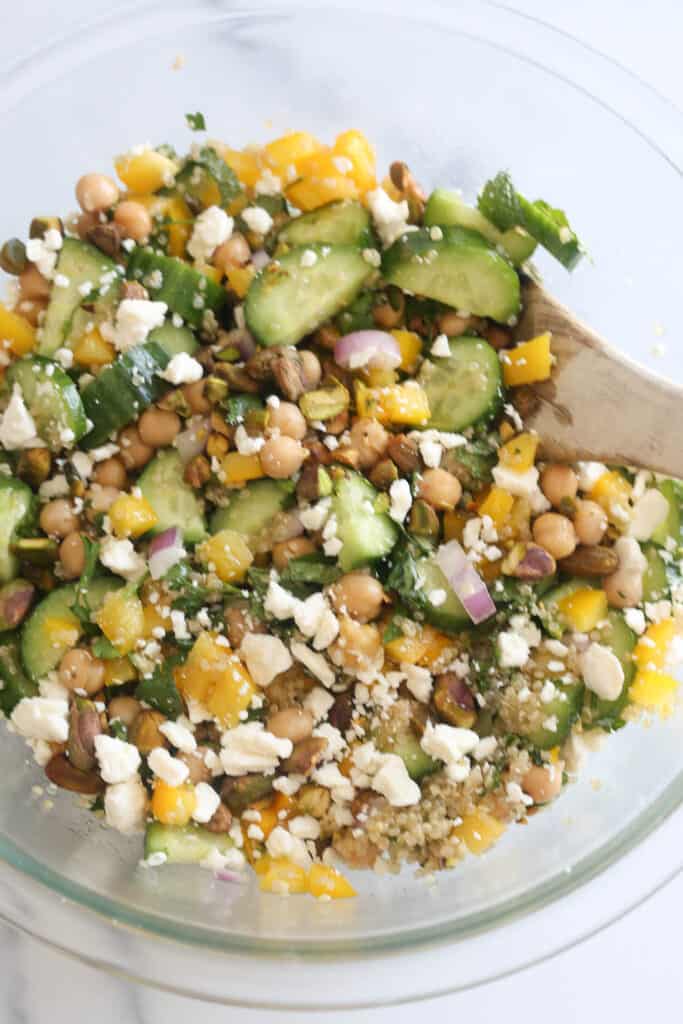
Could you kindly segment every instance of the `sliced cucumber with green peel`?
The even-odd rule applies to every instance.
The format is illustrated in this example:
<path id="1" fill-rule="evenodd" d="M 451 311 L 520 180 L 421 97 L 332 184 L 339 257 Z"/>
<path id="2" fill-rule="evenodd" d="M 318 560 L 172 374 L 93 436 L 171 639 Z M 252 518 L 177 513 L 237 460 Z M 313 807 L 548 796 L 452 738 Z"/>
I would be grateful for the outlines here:
<path id="1" fill-rule="evenodd" d="M 458 632 L 472 625 L 472 621 L 432 555 L 416 561 L 416 568 L 418 583 L 423 601 L 420 608 L 425 620 L 438 628 L 448 632 Z M 440 603 L 434 603 L 432 596 L 444 591 L 447 597 Z"/>
<path id="2" fill-rule="evenodd" d="M 563 684 L 553 680 L 556 690 L 554 698 L 548 703 L 538 702 L 536 720 L 538 724 L 519 730 L 519 734 L 523 736 L 539 749 L 544 750 L 552 748 L 564 742 L 580 713 L 584 694 L 584 684 L 579 681 Z"/>
<path id="3" fill-rule="evenodd" d="M 385 252 L 382 265 L 383 275 L 387 281 L 412 294 L 441 302 L 449 306 L 501 322 L 506 322 L 517 315 L 520 309 L 520 282 L 516 271 L 505 258 L 477 232 L 457 227 L 444 227 L 440 241 L 432 239 L 429 227 L 407 232 Z"/>
<path id="4" fill-rule="evenodd" d="M 427 396 L 431 415 L 426 427 L 449 432 L 458 431 L 479 422 L 484 422 L 494 417 L 501 407 L 503 398 L 502 371 L 498 354 L 486 341 L 472 336 L 449 340 L 450 356 L 446 358 L 431 357 L 423 362 L 417 379 Z"/>
<path id="5" fill-rule="evenodd" d="M 169 363 L 169 357 L 166 351 L 154 341 L 149 341 L 142 345 L 135 346 L 102 370 L 96 379 L 87 385 L 81 396 L 86 415 L 93 425 L 81 444 L 86 449 L 100 446 L 123 427 L 137 419 L 141 413 L 166 392 L 169 386 L 159 375 Z"/>
<path id="6" fill-rule="evenodd" d="M 144 850 L 145 860 L 154 854 L 164 854 L 167 863 L 184 864 L 197 864 L 204 860 L 214 851 L 225 855 L 234 848 L 234 843 L 228 834 L 217 834 L 196 825 L 174 826 L 153 822 L 146 827 Z"/>
<path id="7" fill-rule="evenodd" d="M 19 659 L 16 633 L 0 638 L 0 711 L 9 717 L 17 704 L 24 698 L 37 695 L 38 687 L 35 682 L 27 678 L 23 670 Z"/>
<path id="8" fill-rule="evenodd" d="M 77 239 L 65 238 L 59 253 L 55 273 L 67 281 L 66 286 L 53 284 L 37 350 L 40 355 L 51 356 L 59 348 L 68 344 L 72 337 L 79 333 L 73 320 L 78 313 L 78 327 L 82 328 L 86 320 L 98 322 L 110 314 L 118 300 L 120 289 L 120 279 L 117 264 L 95 247 Z M 84 318 L 80 316 L 80 307 L 86 302 L 93 307 Z M 86 290 L 88 283 L 92 288 Z"/>
<path id="9" fill-rule="evenodd" d="M 192 357 L 199 347 L 199 342 L 192 331 L 184 326 L 177 326 L 170 322 L 167 322 L 151 331 L 148 337 L 148 341 L 157 344 L 167 355 L 171 359 L 176 355 L 185 353 Z"/>
<path id="10" fill-rule="evenodd" d="M 648 544 L 643 550 L 647 564 L 643 578 L 643 600 L 647 602 L 655 602 L 669 597 L 670 589 L 666 565 L 657 548 L 654 544 Z"/>
<path id="11" fill-rule="evenodd" d="M 339 200 L 331 202 L 293 219 L 282 228 L 278 235 L 278 242 L 294 246 L 305 246 L 317 243 L 332 245 L 353 245 L 361 247 L 371 246 L 373 242 L 369 213 L 357 200 Z"/>
<path id="12" fill-rule="evenodd" d="M 365 261 L 359 247 L 315 245 L 294 248 L 262 269 L 251 284 L 245 302 L 246 325 L 263 346 L 294 345 L 324 322 L 335 315 L 352 301 L 374 269 Z M 311 253 L 315 254 L 315 262 L 310 266 Z"/>
<path id="13" fill-rule="evenodd" d="M 395 545 L 399 532 L 397 525 L 385 512 L 375 512 L 375 504 L 379 496 L 372 484 L 357 473 L 349 473 L 336 482 L 333 500 L 333 509 L 337 522 L 337 538 L 343 542 L 338 557 L 339 564 L 344 572 L 371 564 L 386 556 Z"/>
<path id="14" fill-rule="evenodd" d="M 167 449 L 157 454 L 144 470 L 138 481 L 138 486 L 158 517 L 158 522 L 152 533 L 157 534 L 175 526 L 181 529 L 184 541 L 193 544 L 203 539 L 207 535 L 203 501 L 196 492 L 183 478 L 184 467 L 178 451 Z"/>
<path id="15" fill-rule="evenodd" d="M 0 479 L 0 583 L 5 583 L 11 580 L 18 574 L 19 561 L 11 549 L 19 531 L 29 528 L 36 516 L 37 500 L 28 485 L 18 479 L 1 474 Z"/>
<path id="16" fill-rule="evenodd" d="M 84 405 L 76 385 L 66 373 L 54 362 L 41 356 L 21 358 L 7 369 L 7 381 L 10 389 L 16 384 L 20 387 L 24 401 L 35 423 L 38 435 L 54 452 L 73 446 L 87 431 L 87 423 Z"/>
<path id="17" fill-rule="evenodd" d="M 619 660 L 624 672 L 624 683 L 619 697 L 611 701 L 600 698 L 592 692 L 586 692 L 585 712 L 590 725 L 612 730 L 624 724 L 621 715 L 628 703 L 630 686 L 635 675 L 636 667 L 632 656 L 637 640 L 636 634 L 628 627 L 622 613 L 612 609 L 608 614 L 606 623 L 600 630 L 599 642 L 605 646 L 609 647 Z"/>
<path id="18" fill-rule="evenodd" d="M 201 327 L 207 312 L 217 313 L 227 302 L 227 294 L 221 286 L 182 260 L 155 252 L 151 249 L 138 246 L 131 251 L 127 267 L 127 278 L 143 283 L 152 299 L 165 302 L 170 312 L 177 314 L 193 327 Z"/>
<path id="19" fill-rule="evenodd" d="M 515 265 L 522 265 L 533 253 L 538 243 L 522 228 L 514 227 L 502 232 L 476 208 L 467 204 L 456 191 L 438 188 L 431 193 L 426 206 L 424 216 L 424 226 L 457 226 L 476 231 L 494 245 L 502 248 Z"/>
<path id="20" fill-rule="evenodd" d="M 294 486 L 290 481 L 280 481 L 264 479 L 249 482 L 240 490 L 234 491 L 227 506 L 217 509 L 211 520 L 211 533 L 217 533 L 224 529 L 230 529 L 241 534 L 257 548 L 260 541 L 267 539 L 267 532 L 276 515 L 293 502 Z"/>
<path id="21" fill-rule="evenodd" d="M 654 532 L 651 539 L 654 543 L 664 547 L 673 542 L 678 547 L 681 542 L 681 485 L 671 479 L 659 481 L 658 488 L 667 501 L 669 508 L 667 516 Z"/>
<path id="22" fill-rule="evenodd" d="M 393 753 L 398 755 L 403 761 L 410 777 L 414 781 L 419 782 L 428 775 L 437 772 L 442 766 L 422 749 L 419 739 L 411 730 L 407 729 L 383 741 L 380 748 L 382 753 Z"/>

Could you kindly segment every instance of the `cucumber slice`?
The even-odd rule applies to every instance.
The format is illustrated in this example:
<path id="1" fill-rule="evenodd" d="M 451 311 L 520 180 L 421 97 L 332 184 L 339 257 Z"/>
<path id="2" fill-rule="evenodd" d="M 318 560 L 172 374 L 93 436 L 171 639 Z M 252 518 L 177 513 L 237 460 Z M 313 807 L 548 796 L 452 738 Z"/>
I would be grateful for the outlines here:
<path id="1" fill-rule="evenodd" d="M 382 753 L 393 753 L 398 755 L 403 761 L 410 777 L 418 783 L 425 777 L 439 770 L 441 766 L 439 762 L 430 757 L 422 748 L 418 737 L 410 730 L 405 730 L 384 740 L 380 748 Z"/>
<path id="2" fill-rule="evenodd" d="M 213 515 L 210 526 L 212 535 L 228 528 L 237 532 L 246 538 L 250 546 L 258 547 L 276 515 L 291 503 L 294 487 L 290 481 L 278 481 L 266 479 L 248 482 L 243 489 L 233 492 L 228 506 L 218 509 Z"/>
<path id="3" fill-rule="evenodd" d="M 337 521 L 337 537 L 343 542 L 338 558 L 339 564 L 344 572 L 370 564 L 386 556 L 395 545 L 399 532 L 398 527 L 387 514 L 373 511 L 379 494 L 370 483 L 357 473 L 350 473 L 337 482 L 333 499 L 333 508 Z"/>
<path id="4" fill-rule="evenodd" d="M 154 329 L 148 336 L 148 342 L 153 342 L 163 350 L 170 359 L 179 354 L 186 353 L 192 357 L 199 347 L 199 343 L 192 331 L 184 326 L 176 326 L 170 322 L 166 322 L 160 327 Z"/>
<path id="5" fill-rule="evenodd" d="M 7 371 L 7 381 L 10 387 L 19 384 L 25 403 L 35 422 L 38 435 L 55 452 L 71 446 L 87 432 L 87 423 L 84 405 L 76 385 L 59 366 L 47 358 L 37 356 L 21 359 L 10 365 Z"/>
<path id="6" fill-rule="evenodd" d="M 293 246 L 306 246 L 316 243 L 331 245 L 355 245 L 361 247 L 367 247 L 373 244 L 369 213 L 357 200 L 340 200 L 331 202 L 292 220 L 281 229 L 278 235 L 278 241 Z"/>
<path id="7" fill-rule="evenodd" d="M 332 317 L 351 302 L 374 269 L 363 258 L 360 249 L 352 246 L 315 245 L 295 248 L 260 271 L 249 288 L 245 303 L 246 324 L 263 346 L 294 345 L 328 319 Z M 317 260 L 312 266 L 302 265 L 303 253 L 314 252 Z"/>
<path id="8" fill-rule="evenodd" d="M 154 300 L 165 302 L 172 313 L 177 313 L 192 327 L 201 327 L 207 312 L 218 312 L 227 301 L 227 294 L 221 286 L 180 259 L 157 253 L 150 248 L 136 247 L 130 254 L 127 269 L 128 278 L 142 282 Z"/>
<path id="9" fill-rule="evenodd" d="M 155 853 L 165 853 L 167 863 L 184 864 L 196 864 L 202 862 L 214 849 L 223 854 L 228 853 L 235 845 L 228 834 L 216 834 L 196 825 L 172 826 L 155 822 L 148 825 L 146 829 L 144 848 L 144 857 L 148 858 Z"/>
<path id="10" fill-rule="evenodd" d="M 620 715 L 628 703 L 629 689 L 635 675 L 636 668 L 632 657 L 632 653 L 637 641 L 636 635 L 627 625 L 622 613 L 613 610 L 608 613 L 607 621 L 600 631 L 599 642 L 611 649 L 621 663 L 624 673 L 624 682 L 620 696 L 612 701 L 605 700 L 590 692 L 586 694 L 585 706 L 588 719 L 591 725 L 611 730 L 621 727 L 624 723 Z"/>
<path id="11" fill-rule="evenodd" d="M 142 412 L 168 390 L 169 385 L 158 376 L 169 362 L 169 357 L 165 350 L 152 340 L 142 345 L 135 346 L 102 370 L 96 379 L 86 386 L 81 396 L 86 415 L 93 425 L 81 444 L 86 449 L 100 446 L 123 427 L 139 417 Z"/>
<path id="12" fill-rule="evenodd" d="M 183 479 L 184 468 L 179 453 L 171 448 L 157 454 L 144 470 L 137 482 L 143 495 L 151 505 L 158 518 L 158 522 L 152 533 L 157 534 L 175 525 L 182 530 L 184 541 L 191 544 L 202 540 L 206 534 L 206 527 L 203 501 L 192 488 Z"/>
<path id="13" fill-rule="evenodd" d="M 581 589 L 591 588 L 595 585 L 588 580 L 576 578 L 554 587 L 545 594 L 539 603 L 539 608 L 544 627 L 549 634 L 557 639 L 561 638 L 567 627 L 558 608 L 559 602 Z"/>
<path id="14" fill-rule="evenodd" d="M 426 427 L 449 432 L 461 430 L 473 424 L 493 418 L 500 409 L 503 398 L 502 373 L 498 353 L 484 340 L 472 336 L 449 340 L 450 357 L 425 359 L 418 375 L 418 382 L 427 395 L 431 416 Z"/>
<path id="15" fill-rule="evenodd" d="M 64 654 L 75 645 L 83 631 L 82 624 L 71 609 L 77 595 L 77 585 L 72 584 L 53 591 L 39 603 L 22 628 L 20 646 L 22 663 L 30 679 L 37 682 L 58 666 Z M 107 593 L 123 585 L 123 581 L 108 577 L 101 577 L 92 581 L 88 591 L 89 608 L 96 612 Z"/>
<path id="16" fill-rule="evenodd" d="M 458 632 L 472 625 L 471 619 L 432 555 L 416 561 L 417 586 L 420 588 L 422 601 L 419 605 L 425 620 L 438 628 L 448 632 Z M 430 595 L 438 591 L 445 591 L 447 597 L 442 603 L 437 605 L 432 602 Z"/>
<path id="17" fill-rule="evenodd" d="M 557 695 L 551 702 L 540 705 L 539 710 L 544 722 L 554 718 L 556 722 L 556 729 L 549 729 L 542 723 L 521 732 L 533 745 L 542 750 L 554 747 L 562 743 L 567 737 L 574 722 L 578 717 L 581 709 L 584 692 L 584 685 L 579 681 L 567 684 L 561 684 L 555 681 Z"/>
<path id="18" fill-rule="evenodd" d="M 110 313 L 117 301 L 120 289 L 120 282 L 117 265 L 94 246 L 74 238 L 64 238 L 56 266 L 56 275 L 61 275 L 69 282 L 64 288 L 53 285 L 37 350 L 40 355 L 49 356 L 70 340 L 75 316 L 84 302 L 93 303 L 94 309 L 88 313 L 88 319 L 96 322 L 104 318 Z M 84 292 L 84 287 L 89 282 L 92 286 L 91 292 Z"/>
<path id="19" fill-rule="evenodd" d="M 647 602 L 655 602 L 669 597 L 670 589 L 666 566 L 655 545 L 648 545 L 642 549 L 648 563 L 643 578 L 643 600 Z"/>
<path id="20" fill-rule="evenodd" d="M 681 512 L 679 492 L 679 486 L 675 481 L 669 479 L 659 482 L 658 488 L 668 502 L 669 510 L 667 517 L 659 526 L 652 535 L 652 541 L 656 544 L 666 547 L 669 542 L 674 541 L 677 547 L 681 541 Z"/>
<path id="21" fill-rule="evenodd" d="M 477 209 L 468 205 L 456 191 L 438 188 L 431 193 L 426 206 L 424 216 L 424 226 L 457 226 L 476 231 L 496 247 L 501 247 L 516 266 L 526 261 L 533 253 L 537 244 L 535 240 L 521 228 L 514 227 L 502 232 Z"/>
<path id="22" fill-rule="evenodd" d="M 506 322 L 520 311 L 520 284 L 516 270 L 477 232 L 457 227 L 445 227 L 442 240 L 434 241 L 428 228 L 407 232 L 386 251 L 383 258 L 383 274 L 386 280 L 413 294 L 436 300 L 452 307 L 501 322 Z"/>
<path id="23" fill-rule="evenodd" d="M 0 475 L 0 583 L 6 583 L 14 578 L 18 571 L 18 559 L 12 552 L 12 546 L 19 531 L 30 526 L 35 517 L 37 505 L 36 499 L 28 485 L 16 478 Z"/>
<path id="24" fill-rule="evenodd" d="M 17 636 L 14 634 L 3 638 L 0 644 L 0 709 L 6 716 L 10 716 L 14 708 L 23 698 L 37 695 L 38 689 L 37 684 L 25 676 L 18 655 Z"/>

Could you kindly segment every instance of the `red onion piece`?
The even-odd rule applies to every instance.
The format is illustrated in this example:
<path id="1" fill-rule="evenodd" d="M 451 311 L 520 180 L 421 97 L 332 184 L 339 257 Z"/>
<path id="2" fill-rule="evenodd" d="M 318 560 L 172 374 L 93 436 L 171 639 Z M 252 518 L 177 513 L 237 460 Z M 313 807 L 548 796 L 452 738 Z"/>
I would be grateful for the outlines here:
<path id="1" fill-rule="evenodd" d="M 439 547 L 436 553 L 436 561 L 474 624 L 479 624 L 495 613 L 495 605 L 485 584 L 468 559 L 464 550 L 458 542 L 454 540 Z"/>
<path id="2" fill-rule="evenodd" d="M 246 884 L 247 880 L 244 875 L 237 872 L 222 869 L 214 872 L 214 877 L 218 880 L 231 883 L 240 884 Z"/>
<path id="3" fill-rule="evenodd" d="M 151 541 L 149 548 L 149 556 L 148 560 L 150 572 L 153 579 L 160 579 L 176 564 L 185 556 L 186 552 L 182 543 L 182 535 L 179 527 L 171 527 L 160 534 Z"/>
<path id="4" fill-rule="evenodd" d="M 230 334 L 230 343 L 236 346 L 239 350 L 242 361 L 246 361 L 254 355 L 257 347 L 255 339 L 248 329 L 244 328 L 235 328 Z"/>
<path id="5" fill-rule="evenodd" d="M 256 251 L 252 254 L 251 261 L 256 270 L 260 270 L 270 262 L 271 258 L 265 250 L 261 249 Z"/>
<path id="6" fill-rule="evenodd" d="M 399 366 L 401 362 L 401 355 L 398 343 L 394 337 L 388 332 L 373 330 L 359 330 L 348 334 L 342 337 L 336 342 L 334 350 L 334 359 L 338 365 L 351 370 L 363 367 L 370 367 L 380 369 L 393 369 Z"/>
<path id="7" fill-rule="evenodd" d="M 174 441 L 174 446 L 179 453 L 183 464 L 187 463 L 193 458 L 202 453 L 206 444 L 209 432 L 208 420 L 202 416 L 193 416 L 187 422 L 186 428 L 177 435 Z"/>

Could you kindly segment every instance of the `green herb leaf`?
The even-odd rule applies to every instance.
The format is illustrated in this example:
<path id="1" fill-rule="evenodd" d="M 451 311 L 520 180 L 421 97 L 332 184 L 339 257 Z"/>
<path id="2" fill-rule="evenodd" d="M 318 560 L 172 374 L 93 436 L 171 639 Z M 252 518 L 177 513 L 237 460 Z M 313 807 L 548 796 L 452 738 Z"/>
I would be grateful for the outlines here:
<path id="1" fill-rule="evenodd" d="M 393 616 L 383 633 L 382 640 L 383 645 L 386 645 L 392 642 L 393 640 L 401 638 L 404 634 L 398 620 L 397 616 Z"/>
<path id="2" fill-rule="evenodd" d="M 226 413 L 225 418 L 227 423 L 231 426 L 237 426 L 242 423 L 250 412 L 263 410 L 265 408 L 262 400 L 257 396 L 249 394 L 232 395 L 223 403 Z"/>
<path id="3" fill-rule="evenodd" d="M 118 719 L 112 719 L 109 724 L 109 728 L 112 735 L 116 738 L 125 742 L 128 742 L 128 729 L 124 722 Z"/>
<path id="4" fill-rule="evenodd" d="M 167 658 L 163 664 L 157 667 L 151 677 L 142 680 L 135 691 L 136 698 L 145 702 L 162 713 L 168 718 L 175 720 L 183 713 L 183 703 L 175 684 L 173 669 L 184 660 L 178 656 Z"/>
<path id="5" fill-rule="evenodd" d="M 238 195 L 242 192 L 242 187 L 234 172 L 218 153 L 215 149 L 209 146 L 203 146 L 197 156 L 191 158 L 185 165 L 181 174 L 176 179 L 176 183 L 180 178 L 184 179 L 186 171 L 192 172 L 192 168 L 198 166 L 204 169 L 209 176 L 215 181 L 219 189 L 221 204 L 224 206 L 228 204 Z"/>
<path id="6" fill-rule="evenodd" d="M 202 131 L 206 130 L 206 124 L 204 115 L 200 112 L 193 113 L 189 113 L 185 115 L 188 127 L 193 131 Z"/>
<path id="7" fill-rule="evenodd" d="M 92 632 L 94 628 L 91 618 L 92 611 L 89 604 L 89 589 L 97 567 L 99 552 L 99 544 L 83 537 L 83 543 L 85 550 L 85 562 L 83 571 L 76 586 L 76 598 L 71 610 L 87 632 Z"/>
<path id="8" fill-rule="evenodd" d="M 117 649 L 105 636 L 95 638 L 93 642 L 92 649 L 94 656 L 103 660 L 114 660 L 120 658 L 121 654 Z"/>
<path id="9" fill-rule="evenodd" d="M 280 577 L 280 582 L 284 588 L 297 595 L 297 590 L 303 588 L 307 591 L 311 589 L 320 589 L 332 583 L 343 574 L 334 560 L 327 559 L 316 553 L 295 558 L 290 560 Z"/>

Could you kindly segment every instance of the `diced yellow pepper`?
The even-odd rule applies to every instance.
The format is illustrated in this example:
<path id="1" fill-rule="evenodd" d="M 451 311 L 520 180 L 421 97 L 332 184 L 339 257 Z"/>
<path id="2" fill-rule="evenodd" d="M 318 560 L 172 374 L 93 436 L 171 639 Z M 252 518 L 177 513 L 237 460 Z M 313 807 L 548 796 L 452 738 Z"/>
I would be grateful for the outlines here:
<path id="1" fill-rule="evenodd" d="M 359 415 L 376 419 L 385 424 L 393 424 L 411 426 L 423 426 L 429 421 L 430 411 L 427 395 L 419 384 L 411 381 L 393 386 L 375 389 L 368 388 L 358 379 L 355 383 L 356 404 Z"/>
<path id="2" fill-rule="evenodd" d="M 370 388 L 376 389 L 388 387 L 392 387 L 397 384 L 398 378 L 395 370 L 378 367 L 368 367 L 364 372 L 365 380 Z"/>
<path id="3" fill-rule="evenodd" d="M 163 214 L 171 221 L 163 227 L 168 237 L 168 253 L 172 256 L 182 258 L 192 230 L 192 214 L 185 200 L 177 196 L 168 198 Z"/>
<path id="4" fill-rule="evenodd" d="M 138 641 L 144 637 L 145 627 L 144 610 L 140 599 L 127 591 L 127 587 L 107 594 L 100 609 L 96 614 L 95 619 L 104 634 L 123 656 L 134 650 Z"/>
<path id="5" fill-rule="evenodd" d="M 222 277 L 222 273 L 220 269 L 211 265 L 202 263 L 202 264 L 197 265 L 196 269 L 206 277 L 216 284 L 220 283 Z"/>
<path id="6" fill-rule="evenodd" d="M 249 810 L 258 811 L 260 817 L 256 823 L 263 834 L 263 839 L 255 840 L 248 835 L 248 827 L 250 822 L 243 820 L 242 825 L 243 842 L 245 855 L 250 863 L 254 864 L 258 861 L 254 854 L 257 847 L 267 840 L 274 828 L 279 825 L 283 825 L 295 812 L 295 805 L 291 796 L 278 792 L 273 797 L 256 801 L 249 805 Z"/>
<path id="7" fill-rule="evenodd" d="M 137 678 L 137 673 L 133 665 L 127 657 L 119 658 L 109 659 L 104 662 L 105 666 L 105 686 L 120 686 Z"/>
<path id="8" fill-rule="evenodd" d="M 149 502 L 142 496 L 137 497 L 131 494 L 121 494 L 111 505 L 108 513 L 113 531 L 118 538 L 138 538 L 154 527 L 158 522 L 158 516 Z"/>
<path id="9" fill-rule="evenodd" d="M 0 303 L 0 342 L 8 342 L 10 351 L 19 356 L 23 356 L 34 348 L 36 339 L 36 331 L 32 324 L 22 316 L 8 309 L 4 304 Z"/>
<path id="10" fill-rule="evenodd" d="M 501 354 L 504 382 L 506 386 L 511 387 L 543 381 L 550 377 L 552 368 L 552 361 L 550 345 L 551 336 L 548 331 L 526 342 L 522 343 L 511 349 L 507 349 Z"/>
<path id="11" fill-rule="evenodd" d="M 261 153 L 257 150 L 249 149 L 242 151 L 234 150 L 225 146 L 220 152 L 225 161 L 232 169 L 241 183 L 249 187 L 253 187 L 259 179 L 262 169 Z"/>
<path id="12" fill-rule="evenodd" d="M 679 685 L 678 680 L 669 674 L 658 670 L 641 669 L 637 673 L 629 691 L 630 700 L 634 703 L 645 708 L 657 711 L 664 715 L 672 714 L 674 698 Z"/>
<path id="13" fill-rule="evenodd" d="M 163 824 L 177 826 L 188 825 L 196 806 L 196 797 L 193 786 L 187 785 L 175 787 L 169 785 L 161 779 L 157 779 L 154 785 L 151 807 L 154 818 Z"/>
<path id="14" fill-rule="evenodd" d="M 632 488 L 628 480 L 615 469 L 604 473 L 599 477 L 590 492 L 590 498 L 600 504 L 606 513 L 610 522 L 614 525 L 623 528 L 629 517 L 629 504 Z"/>
<path id="15" fill-rule="evenodd" d="M 551 764 L 557 764 L 559 760 L 560 754 L 560 746 L 556 746 L 547 751 L 549 756 Z"/>
<path id="16" fill-rule="evenodd" d="M 486 812 L 479 810 L 463 816 L 462 823 L 453 829 L 452 835 L 464 842 L 470 852 L 476 855 L 482 854 L 497 841 L 505 830 L 505 824 Z"/>
<path id="17" fill-rule="evenodd" d="M 650 625 L 645 632 L 639 639 L 633 653 L 634 661 L 641 670 L 662 669 L 665 663 L 668 650 L 676 634 L 676 625 L 671 617 Z"/>
<path id="18" fill-rule="evenodd" d="M 266 144 L 263 151 L 266 162 L 280 178 L 286 182 L 289 178 L 288 170 L 292 167 L 297 170 L 301 161 L 315 153 L 321 149 L 321 144 L 310 133 L 299 131 L 289 133 Z"/>
<path id="19" fill-rule="evenodd" d="M 245 297 L 247 292 L 256 273 L 254 266 L 246 266 L 244 267 L 231 267 L 227 269 L 226 274 L 227 281 L 231 290 L 241 299 Z"/>
<path id="20" fill-rule="evenodd" d="M 514 496 L 504 489 L 493 485 L 479 507 L 478 510 L 480 517 L 489 516 L 496 528 L 500 530 L 510 515 L 514 504 Z"/>
<path id="21" fill-rule="evenodd" d="M 163 617 L 160 613 L 158 605 L 148 604 L 144 605 L 145 638 L 152 638 L 154 635 L 154 630 L 161 628 L 166 632 L 170 630 L 171 626 L 171 619 Z"/>
<path id="22" fill-rule="evenodd" d="M 455 540 L 462 541 L 464 529 L 467 522 L 470 517 L 462 510 L 455 509 L 453 510 L 448 510 L 444 513 L 443 522 L 444 537 L 446 541 Z"/>
<path id="23" fill-rule="evenodd" d="M 221 459 L 221 466 L 225 479 L 225 483 L 229 485 L 240 485 L 254 479 L 265 477 L 258 454 L 247 455 L 236 452 L 229 452 Z"/>
<path id="24" fill-rule="evenodd" d="M 114 360 L 116 353 L 114 346 L 103 338 L 97 327 L 93 329 L 82 335 L 74 345 L 73 354 L 75 362 L 79 365 L 91 368 L 95 368 L 110 364 Z"/>
<path id="25" fill-rule="evenodd" d="M 602 589 L 580 588 L 558 602 L 558 608 L 562 616 L 576 632 L 586 633 L 596 628 L 599 622 L 605 619 L 608 611 L 608 603 L 606 594 Z"/>
<path id="26" fill-rule="evenodd" d="M 256 688 L 248 672 L 230 648 L 219 643 L 216 635 L 206 632 L 198 636 L 185 663 L 175 669 L 174 676 L 178 689 L 185 698 L 194 700 L 203 705 L 227 727 L 231 728 L 239 724 L 241 712 L 249 707 Z"/>
<path id="27" fill-rule="evenodd" d="M 338 136 L 334 144 L 333 151 L 335 155 L 345 157 L 350 160 L 353 166 L 348 173 L 354 180 L 362 194 L 376 187 L 376 159 L 374 149 L 362 132 L 352 129 L 344 132 Z"/>
<path id="28" fill-rule="evenodd" d="M 77 619 L 73 616 L 54 616 L 46 619 L 43 628 L 43 636 L 47 647 L 67 649 L 76 645 L 81 634 L 81 630 Z"/>
<path id="29" fill-rule="evenodd" d="M 394 662 L 399 663 L 403 662 L 411 665 L 418 664 L 425 654 L 428 649 L 428 644 L 426 643 L 419 632 L 414 635 L 403 635 L 390 640 L 385 646 L 386 653 Z"/>
<path id="30" fill-rule="evenodd" d="M 514 437 L 500 448 L 498 452 L 499 463 L 507 469 L 520 473 L 525 473 L 534 466 L 539 440 L 536 435 L 528 433 L 520 433 Z"/>
<path id="31" fill-rule="evenodd" d="M 399 346 L 401 357 L 400 369 L 407 373 L 413 373 L 416 368 L 418 359 L 422 350 L 422 340 L 418 334 L 412 331 L 396 329 L 390 332 L 397 342 Z"/>
<path id="32" fill-rule="evenodd" d="M 297 167 L 298 179 L 286 189 L 287 199 L 301 210 L 308 211 L 334 200 L 352 198 L 357 198 L 359 193 L 358 188 L 353 178 L 340 172 L 334 162 L 333 155 L 329 149 L 322 149 L 306 157 L 301 159 Z"/>
<path id="33" fill-rule="evenodd" d="M 220 531 L 201 544 L 197 549 L 198 558 L 225 583 L 241 582 L 253 561 L 253 556 L 242 535 L 230 529 L 225 529 Z"/>
<path id="34" fill-rule="evenodd" d="M 283 894 L 300 894 L 307 892 L 307 872 L 303 867 L 286 858 L 273 858 L 265 856 L 258 861 L 259 886 L 262 891 Z"/>
<path id="35" fill-rule="evenodd" d="M 171 182 L 177 170 L 177 164 L 168 157 L 151 148 L 140 153 L 128 153 L 118 158 L 115 162 L 116 171 L 121 181 L 133 192 L 148 193 L 157 191 Z"/>
<path id="36" fill-rule="evenodd" d="M 356 891 L 347 879 L 333 867 L 319 863 L 314 863 L 308 873 L 308 890 L 315 897 L 327 896 L 333 899 L 348 898 L 356 896 Z"/>

